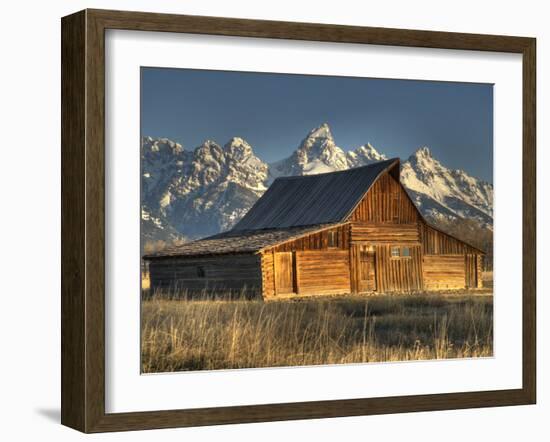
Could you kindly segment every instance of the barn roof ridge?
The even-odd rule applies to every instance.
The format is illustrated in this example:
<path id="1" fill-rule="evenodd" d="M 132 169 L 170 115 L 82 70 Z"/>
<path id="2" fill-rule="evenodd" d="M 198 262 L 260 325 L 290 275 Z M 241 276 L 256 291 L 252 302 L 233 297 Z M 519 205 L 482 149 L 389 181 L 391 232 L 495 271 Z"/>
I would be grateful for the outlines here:
<path id="1" fill-rule="evenodd" d="M 295 226 L 333 223 L 345 221 L 351 211 L 359 202 L 380 176 L 399 163 L 399 158 L 392 158 L 356 168 L 319 174 L 277 178 L 239 222 L 234 226 L 233 230 L 238 231 L 271 228 L 283 228 Z"/>

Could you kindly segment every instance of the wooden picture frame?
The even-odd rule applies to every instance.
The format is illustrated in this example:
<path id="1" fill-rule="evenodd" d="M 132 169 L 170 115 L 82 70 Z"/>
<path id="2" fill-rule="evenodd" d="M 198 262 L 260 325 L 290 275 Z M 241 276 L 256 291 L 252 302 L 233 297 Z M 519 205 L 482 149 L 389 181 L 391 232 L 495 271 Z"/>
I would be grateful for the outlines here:
<path id="1" fill-rule="evenodd" d="M 334 417 L 529 404 L 536 403 L 536 312 L 535 305 L 536 283 L 536 64 L 536 42 L 533 38 L 301 23 L 98 10 L 85 10 L 62 18 L 62 350 L 62 424 L 84 432 L 97 432 Z M 105 217 L 105 29 L 152 31 L 298 40 L 517 53 L 523 57 L 523 318 L 522 387 L 517 389 L 307 402 L 109 414 L 105 412 Z"/>

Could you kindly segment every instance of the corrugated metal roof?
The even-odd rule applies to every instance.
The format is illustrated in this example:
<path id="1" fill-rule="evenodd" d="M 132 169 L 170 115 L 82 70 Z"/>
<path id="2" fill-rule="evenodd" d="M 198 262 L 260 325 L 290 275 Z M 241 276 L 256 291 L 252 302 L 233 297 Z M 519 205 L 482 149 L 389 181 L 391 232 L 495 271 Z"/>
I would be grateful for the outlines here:
<path id="1" fill-rule="evenodd" d="M 191 256 L 212 255 L 238 253 L 253 253 L 270 246 L 281 243 L 293 238 L 334 226 L 335 225 L 314 225 L 316 226 L 295 227 L 283 229 L 275 229 L 255 231 L 231 231 L 194 241 L 178 246 L 171 247 L 159 252 L 147 255 L 142 258 L 146 259 L 151 259 L 163 257 L 180 256 Z"/>
<path id="2" fill-rule="evenodd" d="M 314 175 L 298 176 L 277 178 L 263 195 L 233 229 L 235 231 L 280 228 L 341 222 L 349 215 L 379 176 L 386 170 L 399 161 L 398 159 L 391 159 L 348 170 Z"/>

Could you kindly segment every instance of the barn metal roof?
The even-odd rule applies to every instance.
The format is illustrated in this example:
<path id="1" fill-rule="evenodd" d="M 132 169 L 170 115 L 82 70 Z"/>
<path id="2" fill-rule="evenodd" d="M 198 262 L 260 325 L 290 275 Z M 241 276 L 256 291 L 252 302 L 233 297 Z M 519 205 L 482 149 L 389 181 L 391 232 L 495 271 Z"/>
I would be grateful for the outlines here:
<path id="1" fill-rule="evenodd" d="M 272 229 L 256 231 L 230 231 L 180 245 L 168 248 L 162 251 L 144 256 L 143 259 L 151 259 L 164 257 L 181 256 L 190 256 L 213 255 L 237 253 L 254 253 L 266 248 L 307 234 L 325 229 L 335 225 L 315 225 L 280 229 Z"/>
<path id="2" fill-rule="evenodd" d="M 349 215 L 379 176 L 400 161 L 395 158 L 348 170 L 314 175 L 298 176 L 277 178 L 271 185 L 265 193 L 236 225 L 232 231 L 284 228 L 341 222 Z"/>

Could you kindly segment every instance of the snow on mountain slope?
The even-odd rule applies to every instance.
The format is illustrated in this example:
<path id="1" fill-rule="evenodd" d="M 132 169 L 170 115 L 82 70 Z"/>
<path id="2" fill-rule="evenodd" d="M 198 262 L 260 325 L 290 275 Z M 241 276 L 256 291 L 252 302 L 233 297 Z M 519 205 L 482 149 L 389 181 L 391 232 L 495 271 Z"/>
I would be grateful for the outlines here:
<path id="1" fill-rule="evenodd" d="M 147 200 L 151 198 L 159 199 L 165 191 L 169 183 L 177 176 L 182 173 L 182 169 L 187 158 L 187 154 L 182 145 L 165 138 L 156 139 L 149 137 L 142 138 L 141 154 L 142 194 L 144 199 Z"/>
<path id="2" fill-rule="evenodd" d="M 442 217 L 444 211 L 439 210 L 440 213 L 432 207 L 428 208 L 433 203 L 428 203 L 428 198 L 430 198 L 459 218 L 474 219 L 486 226 L 492 226 L 493 210 L 492 206 L 493 196 L 493 185 L 468 175 L 465 171 L 446 168 L 436 159 L 432 155 L 428 147 L 421 147 L 402 164 L 401 177 L 402 182 L 406 188 L 414 193 L 418 206 L 423 213 L 434 218 Z"/>
<path id="3" fill-rule="evenodd" d="M 169 243 L 179 239 L 183 236 L 164 218 L 163 207 L 169 203 L 170 199 L 169 187 L 172 181 L 182 174 L 184 166 L 188 156 L 182 145 L 165 138 L 159 138 L 143 137 L 141 147 L 141 235 L 142 245 L 148 241 L 164 241 Z"/>
<path id="4" fill-rule="evenodd" d="M 353 151 L 348 151 L 347 156 L 348 168 L 353 168 L 362 166 L 370 164 L 377 161 L 381 161 L 387 159 L 386 155 L 380 153 L 369 143 L 359 147 Z"/>
<path id="5" fill-rule="evenodd" d="M 183 150 L 180 146 L 171 150 L 164 146 L 164 155 L 156 157 L 158 164 L 151 160 L 149 152 L 151 144 L 159 144 L 159 140 L 145 139 L 142 157 L 146 157 L 142 170 L 142 227 L 154 232 L 153 225 L 162 231 L 169 227 L 190 239 L 216 233 L 231 228 L 266 190 L 265 184 L 268 173 L 268 166 L 255 155 L 250 145 L 244 139 L 234 137 L 223 148 L 211 140 L 207 140 L 192 152 Z M 157 174 L 166 172 L 161 181 Z"/>
<path id="6" fill-rule="evenodd" d="M 349 169 L 346 153 L 339 147 L 335 143 L 329 125 L 325 123 L 320 126 L 310 131 L 307 136 L 303 139 L 298 148 L 291 156 L 278 162 L 270 164 L 270 174 L 272 179 L 281 176 L 306 175 Z"/>
<path id="7" fill-rule="evenodd" d="M 472 177 L 463 171 L 448 169 L 432 156 L 428 148 L 424 147 L 417 150 L 402 166 L 402 182 L 414 198 L 417 205 L 423 215 L 434 220 L 454 220 L 464 218 L 474 219 L 485 226 L 492 227 L 492 202 L 493 194 L 492 185 Z M 336 145 L 327 123 L 311 131 L 296 150 L 287 158 L 270 165 L 270 181 L 279 176 L 305 175 L 329 172 L 363 166 L 378 161 L 387 159 L 387 156 L 379 152 L 369 143 L 346 153 Z"/>
<path id="8" fill-rule="evenodd" d="M 297 148 L 288 158 L 270 164 L 270 175 L 271 179 L 281 176 L 308 175 L 338 171 L 370 164 L 376 161 L 387 159 L 385 155 L 378 152 L 370 143 L 360 146 L 353 151 L 346 152 L 336 145 L 329 124 L 325 123 L 310 131 Z"/>
<path id="9" fill-rule="evenodd" d="M 167 241 L 184 237 L 192 239 L 205 236 L 229 229 L 246 213 L 276 177 L 322 173 L 362 166 L 388 158 L 368 143 L 346 153 L 336 145 L 329 126 L 326 123 L 310 131 L 290 156 L 269 166 L 256 156 L 251 146 L 241 138 L 235 137 L 222 147 L 212 140 L 207 140 L 192 151 L 185 150 L 181 145 L 166 139 L 156 139 L 145 137 L 142 141 L 142 231 L 145 239 L 161 239 Z M 448 169 L 432 156 L 428 148 L 424 147 L 419 149 L 402 164 L 401 179 L 409 194 L 423 215 L 431 221 L 454 221 L 462 219 L 475 219 L 483 226 L 492 227 L 492 207 L 493 185 L 468 175 L 465 171 Z"/>

